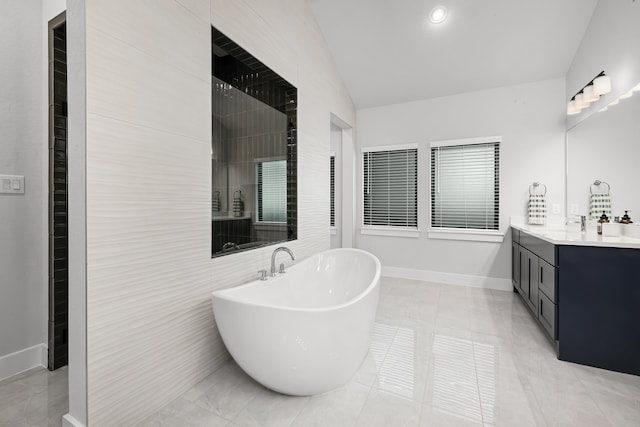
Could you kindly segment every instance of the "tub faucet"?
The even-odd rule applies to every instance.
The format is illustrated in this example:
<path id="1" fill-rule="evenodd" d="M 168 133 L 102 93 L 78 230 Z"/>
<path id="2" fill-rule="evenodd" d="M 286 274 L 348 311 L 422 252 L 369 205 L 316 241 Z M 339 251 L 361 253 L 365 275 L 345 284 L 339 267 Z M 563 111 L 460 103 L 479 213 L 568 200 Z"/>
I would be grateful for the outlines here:
<path id="1" fill-rule="evenodd" d="M 287 252 L 290 256 L 292 260 L 295 260 L 295 256 L 291 250 L 289 248 L 285 247 L 277 247 L 272 254 L 271 259 L 271 268 L 270 272 L 271 272 L 270 276 L 276 276 L 276 269 L 275 262 L 276 254 L 281 251 L 283 251 Z"/>

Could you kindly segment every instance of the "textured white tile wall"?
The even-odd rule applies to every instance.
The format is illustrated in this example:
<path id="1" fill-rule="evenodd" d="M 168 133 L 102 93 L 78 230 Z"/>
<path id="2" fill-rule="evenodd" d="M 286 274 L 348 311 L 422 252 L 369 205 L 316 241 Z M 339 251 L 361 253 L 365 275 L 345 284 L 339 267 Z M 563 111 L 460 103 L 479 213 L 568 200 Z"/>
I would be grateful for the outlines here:
<path id="1" fill-rule="evenodd" d="M 242 0 L 101 0 L 86 3 L 87 119 L 87 357 L 88 421 L 92 426 L 133 425 L 164 406 L 229 358 L 216 330 L 209 299 L 211 291 L 235 285 L 253 278 L 258 269 L 267 267 L 272 247 L 211 260 L 210 255 L 211 142 L 210 29 L 211 23 L 296 86 L 299 91 L 299 212 L 298 240 L 289 244 L 300 259 L 329 247 L 328 214 L 328 164 L 330 112 L 355 125 L 355 110 L 305 0 L 246 1 Z"/>

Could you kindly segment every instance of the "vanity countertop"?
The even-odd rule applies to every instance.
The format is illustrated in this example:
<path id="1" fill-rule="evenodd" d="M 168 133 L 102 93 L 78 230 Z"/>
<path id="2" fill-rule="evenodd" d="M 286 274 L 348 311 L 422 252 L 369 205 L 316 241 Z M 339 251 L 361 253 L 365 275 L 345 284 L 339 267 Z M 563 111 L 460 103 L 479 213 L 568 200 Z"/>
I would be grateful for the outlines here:
<path id="1" fill-rule="evenodd" d="M 579 232 L 579 224 L 573 224 L 570 226 L 560 224 L 548 225 L 531 225 L 519 219 L 512 218 L 510 223 L 511 227 L 530 234 L 541 239 L 556 245 L 588 246 L 622 248 L 640 249 L 640 239 L 633 238 L 626 236 L 615 237 L 598 235 L 596 231 L 593 227 L 589 227 L 586 233 Z M 640 227 L 637 225 L 629 225 L 632 227 Z"/>

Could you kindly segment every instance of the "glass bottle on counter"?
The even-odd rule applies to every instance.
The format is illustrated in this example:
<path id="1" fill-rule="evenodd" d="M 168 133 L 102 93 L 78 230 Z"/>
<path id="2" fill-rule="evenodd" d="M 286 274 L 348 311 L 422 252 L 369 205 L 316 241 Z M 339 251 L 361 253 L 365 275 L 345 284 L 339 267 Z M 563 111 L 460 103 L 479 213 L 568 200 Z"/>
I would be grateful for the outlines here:
<path id="1" fill-rule="evenodd" d="M 602 230 L 604 222 L 605 223 L 609 223 L 609 218 L 607 217 L 605 212 L 603 210 L 603 213 L 601 217 L 599 219 L 597 225 L 597 234 L 602 235 Z"/>

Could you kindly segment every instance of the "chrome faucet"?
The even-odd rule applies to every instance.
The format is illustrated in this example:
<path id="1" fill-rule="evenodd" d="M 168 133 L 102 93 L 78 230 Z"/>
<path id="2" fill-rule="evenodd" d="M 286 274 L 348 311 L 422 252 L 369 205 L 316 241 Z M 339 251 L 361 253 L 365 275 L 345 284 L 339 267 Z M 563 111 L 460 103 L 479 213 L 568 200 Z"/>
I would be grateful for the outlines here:
<path id="1" fill-rule="evenodd" d="M 275 262 L 276 254 L 281 251 L 283 251 L 287 252 L 290 256 L 292 260 L 295 260 L 295 256 L 291 250 L 289 248 L 285 247 L 277 247 L 272 254 L 271 259 L 271 268 L 270 272 L 272 277 L 277 275 L 276 274 L 276 269 Z"/>

